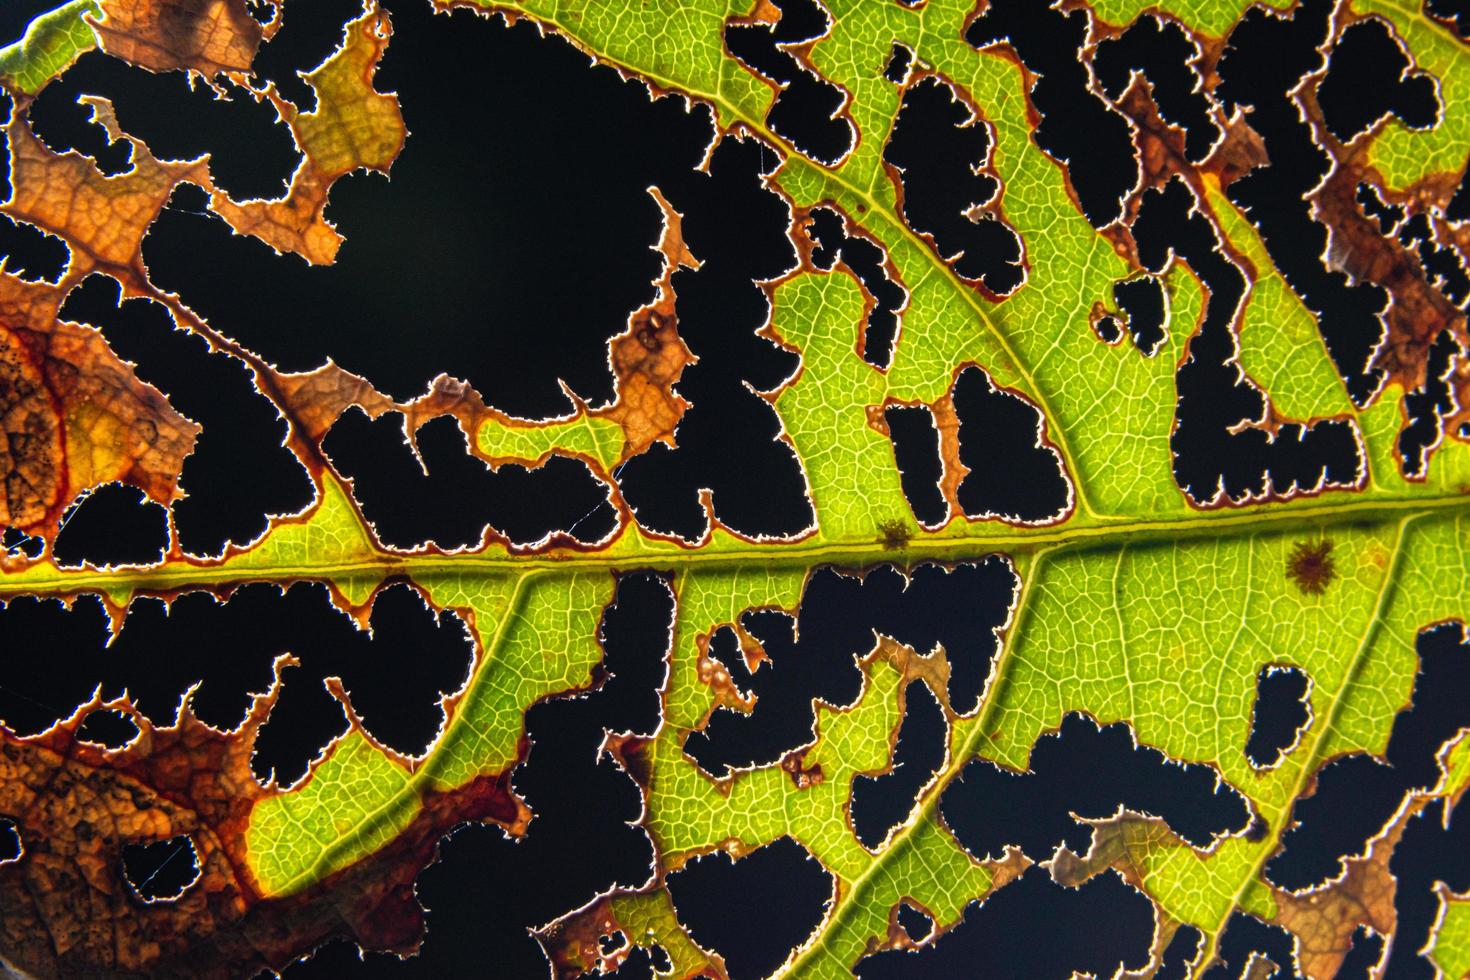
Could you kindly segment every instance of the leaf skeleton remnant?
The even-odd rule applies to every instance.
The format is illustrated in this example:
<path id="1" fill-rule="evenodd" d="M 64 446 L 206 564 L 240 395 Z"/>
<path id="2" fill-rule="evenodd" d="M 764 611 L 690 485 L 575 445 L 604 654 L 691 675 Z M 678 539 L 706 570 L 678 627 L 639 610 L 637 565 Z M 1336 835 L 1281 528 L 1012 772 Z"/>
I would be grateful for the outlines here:
<path id="1" fill-rule="evenodd" d="M 0 232 L 0 964 L 23 976 L 224 976 L 373 964 L 461 975 L 491 959 L 505 975 L 892 976 L 987 968 L 1019 975 L 1299 976 L 1466 974 L 1470 969 L 1470 599 L 1470 58 L 1448 2 L 1099 0 L 688 0 L 626 5 L 502 0 L 75 0 L 39 16 L 0 56 L 5 156 Z"/>

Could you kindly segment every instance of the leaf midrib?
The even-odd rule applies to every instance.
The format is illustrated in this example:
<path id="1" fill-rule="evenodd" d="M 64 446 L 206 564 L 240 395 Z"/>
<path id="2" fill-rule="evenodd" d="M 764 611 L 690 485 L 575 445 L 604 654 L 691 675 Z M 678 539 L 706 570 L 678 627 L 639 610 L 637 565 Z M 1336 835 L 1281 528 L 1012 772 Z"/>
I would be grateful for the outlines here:
<path id="1" fill-rule="evenodd" d="M 618 554 L 567 551 L 545 554 L 397 554 L 380 550 L 356 559 L 295 562 L 266 568 L 182 562 L 152 568 L 72 571 L 56 569 L 51 574 L 22 577 L 0 574 L 0 596 L 60 594 L 122 590 L 167 592 L 191 587 L 222 586 L 262 581 L 335 580 L 366 576 L 419 576 L 479 574 L 520 575 L 531 572 L 583 573 L 651 568 L 675 570 L 765 567 L 775 569 L 829 564 L 855 567 L 885 562 L 908 563 L 965 560 L 996 552 L 1030 553 L 1045 549 L 1105 549 L 1119 545 L 1254 533 L 1311 530 L 1342 523 L 1381 523 L 1411 514 L 1451 515 L 1470 510 L 1470 494 L 1456 493 L 1405 499 L 1325 498 L 1192 513 L 1185 516 L 1094 524 L 1076 521 L 1045 528 L 996 526 L 994 532 L 964 536 L 920 535 L 898 550 L 879 541 L 825 542 L 813 539 L 791 543 L 745 543 L 726 549 L 708 547 Z"/>

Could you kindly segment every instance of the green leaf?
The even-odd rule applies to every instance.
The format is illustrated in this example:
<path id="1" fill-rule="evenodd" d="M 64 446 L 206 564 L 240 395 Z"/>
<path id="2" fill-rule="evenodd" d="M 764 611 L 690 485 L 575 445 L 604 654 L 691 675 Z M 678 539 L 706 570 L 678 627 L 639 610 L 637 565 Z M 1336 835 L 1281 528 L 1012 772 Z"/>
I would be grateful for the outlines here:
<path id="1" fill-rule="evenodd" d="M 1172 473 L 1177 371 L 1205 308 L 1206 288 L 1184 263 L 1169 267 L 1167 341 L 1153 357 L 1096 338 L 1091 307 L 1139 269 L 1074 204 L 1063 168 L 1036 145 L 1026 78 L 1013 58 L 964 43 L 972 0 L 930 0 L 916 10 L 888 0 L 828 0 L 832 30 L 808 49 L 812 69 L 846 91 L 859 142 L 837 167 L 815 164 L 766 124 L 775 91 L 725 51 L 726 20 L 752 15 L 748 3 L 696 0 L 597 5 L 565 0 L 484 4 L 530 19 L 633 78 L 714 107 L 721 128 L 755 135 L 782 153 L 771 182 L 799 211 L 833 205 L 882 247 L 909 295 L 892 368 L 880 372 L 856 353 L 867 305 L 855 276 L 805 267 L 769 287 L 772 336 L 801 355 L 801 371 L 771 398 L 807 479 L 818 525 L 795 541 L 751 541 L 718 527 L 696 547 L 684 547 L 636 526 L 590 552 L 555 545 L 524 554 L 497 541 L 464 553 L 397 553 L 378 545 L 339 477 L 321 468 L 315 507 L 215 563 L 173 557 L 149 569 L 63 570 L 45 560 L 7 565 L 0 596 L 105 594 L 116 618 L 134 597 L 263 582 L 327 581 L 341 604 L 361 616 L 383 582 L 406 579 L 474 625 L 476 665 L 432 751 L 417 761 L 394 756 L 356 725 L 295 788 L 232 784 L 226 762 L 188 762 L 244 803 L 244 817 L 207 824 L 234 865 L 240 903 L 283 916 L 291 956 L 320 940 L 291 910 L 342 899 L 385 866 L 413 877 L 437 838 L 467 814 L 524 834 L 526 814 L 465 810 L 524 757 L 525 711 L 538 701 L 598 683 L 599 620 L 621 573 L 650 568 L 669 574 L 678 601 L 662 727 L 619 762 L 640 774 L 658 866 L 644 891 L 613 894 L 545 930 L 558 962 L 591 968 L 601 955 L 584 938 L 616 922 L 636 945 L 664 947 L 679 975 L 725 967 L 684 930 L 664 887 L 666 875 L 696 856 L 794 837 L 837 879 L 837 895 L 814 934 L 787 959 L 785 976 L 845 976 L 865 954 L 889 943 L 890 912 L 905 898 L 925 908 L 943 931 L 1022 870 L 1025 860 L 975 861 L 938 817 L 942 793 L 976 756 L 1022 771 L 1037 740 L 1074 711 L 1130 726 L 1138 741 L 1177 761 L 1208 765 L 1247 799 L 1265 833 L 1236 833 L 1203 851 L 1165 832 L 1130 837 L 1116 866 L 1154 903 L 1161 926 L 1155 956 L 1180 923 L 1206 936 L 1196 975 L 1209 966 L 1227 922 L 1239 910 L 1274 921 L 1282 896 L 1261 875 L 1323 764 L 1351 753 L 1384 753 L 1395 716 L 1412 698 L 1420 630 L 1470 614 L 1470 449 L 1450 431 L 1421 481 L 1403 477 L 1396 455 L 1406 386 L 1398 376 L 1365 408 L 1353 405 L 1307 309 L 1275 267 L 1257 232 L 1221 191 L 1218 173 L 1195 173 L 1207 215 L 1252 276 L 1238 335 L 1240 368 L 1270 397 L 1277 421 L 1341 417 L 1360 432 L 1368 474 L 1365 486 L 1237 506 L 1193 507 Z M 951 710 L 946 762 L 892 836 L 874 852 L 858 843 L 847 810 L 854 778 L 889 767 L 911 665 L 927 654 L 875 635 L 860 699 L 848 709 L 817 705 L 817 741 L 788 759 L 807 780 L 776 764 L 713 781 L 683 751 L 720 702 L 700 664 L 710 633 L 755 608 L 797 609 L 812 571 L 971 560 L 1006 555 L 1021 583 L 980 707 L 963 717 Z M 1036 406 L 1076 497 L 1070 514 L 1044 525 L 957 516 L 933 530 L 919 526 L 904 496 L 890 438 L 871 422 L 887 404 L 940 404 L 968 364 Z M 992 134 L 1003 216 L 1025 245 L 1027 282 L 1002 301 L 963 281 L 905 221 L 882 156 L 902 94 L 882 73 L 895 42 L 977 105 Z M 1461 43 L 1412 5 L 1364 0 L 1353 9 L 1384 15 L 1441 87 L 1442 121 L 1426 132 L 1387 122 L 1361 147 L 1388 191 L 1458 172 L 1470 123 L 1470 69 Z M 610 477 L 626 459 L 625 431 L 613 417 L 580 409 L 570 418 L 534 425 L 467 410 L 477 452 L 495 462 L 574 454 Z M 1311 725 L 1278 767 L 1260 771 L 1245 759 L 1258 673 L 1269 664 L 1297 666 L 1310 677 Z M 80 0 L 37 19 L 23 41 L 0 52 L 0 82 L 18 96 L 35 92 L 93 43 Z M 1462 897 L 1448 896 L 1431 956 L 1453 976 L 1470 965 L 1470 914 Z M 1216 49 L 1246 3 L 1177 1 L 1165 7 Z M 1330 542 L 1335 577 L 1318 591 L 1292 580 L 1291 555 L 1304 543 Z M 252 361 L 301 437 L 298 452 L 322 434 L 266 364 Z M 1091 8 L 1103 22 L 1123 26 L 1149 7 L 1134 0 L 1101 0 Z M 1457 801 L 1464 788 L 1462 746 L 1443 784 L 1422 794 Z M 44 759 L 46 766 L 124 769 L 115 758 Z M 375 904 L 340 916 L 359 941 Z M 18 784 L 49 768 L 29 762 L 0 769 Z M 128 965 L 144 971 L 181 953 L 164 947 Z M 54 747 L 6 736 L 25 760 Z M 376 412 L 393 406 L 374 392 L 349 399 Z M 174 316 L 189 329 L 210 329 L 175 303 Z M 128 288 L 168 301 L 144 280 Z"/>

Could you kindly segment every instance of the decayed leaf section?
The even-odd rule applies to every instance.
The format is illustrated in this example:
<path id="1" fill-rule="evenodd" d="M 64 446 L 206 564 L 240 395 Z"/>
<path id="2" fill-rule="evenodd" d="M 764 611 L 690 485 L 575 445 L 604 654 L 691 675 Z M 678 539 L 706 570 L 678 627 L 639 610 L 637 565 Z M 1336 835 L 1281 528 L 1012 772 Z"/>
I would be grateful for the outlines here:
<path id="1" fill-rule="evenodd" d="M 3 427 L 0 462 L 4 485 L 0 522 L 49 539 L 54 536 L 59 515 L 79 493 L 107 482 L 125 480 L 166 506 L 179 496 L 178 477 L 185 458 L 192 450 L 200 427 L 175 412 L 160 392 L 138 380 L 130 366 L 114 354 L 99 331 L 58 318 L 64 290 L 44 283 L 31 283 L 0 273 L 0 423 Z"/>
<path id="2" fill-rule="evenodd" d="M 292 179 L 287 195 L 279 200 L 236 203 L 220 190 L 213 191 L 210 208 L 226 219 L 236 231 L 259 238 L 280 252 L 294 252 L 316 265 L 331 265 L 344 239 L 323 216 L 331 186 L 340 176 L 362 169 L 386 173 L 403 146 L 407 133 L 397 97 L 376 92 L 372 80 L 393 32 L 388 15 L 374 1 L 362 16 L 347 25 L 347 42 L 323 64 L 303 78 L 316 94 L 317 108 L 305 114 L 271 90 L 267 94 L 283 120 L 287 122 L 304 157 Z"/>
<path id="3" fill-rule="evenodd" d="M 21 859 L 0 865 L 0 948 L 11 965 L 38 976 L 143 974 L 155 976 L 229 977 L 283 966 L 333 936 L 346 936 L 366 948 L 412 953 L 423 938 L 423 913 L 412 887 L 417 874 L 434 859 L 439 841 L 453 826 L 468 820 L 492 821 L 513 834 L 523 833 L 530 814 L 510 789 L 508 772 L 479 775 L 452 789 L 423 788 L 409 817 L 379 848 L 287 897 L 274 897 L 254 873 L 247 837 L 256 806 L 284 793 L 278 786 L 261 784 L 251 768 L 255 742 L 282 693 L 282 672 L 296 660 L 285 653 L 275 660 L 273 684 L 254 698 L 244 722 L 232 732 L 216 729 L 196 717 L 186 696 L 173 726 L 157 726 L 126 697 L 104 703 L 98 694 L 43 734 L 22 739 L 0 729 L 0 811 L 14 822 L 23 847 Z M 149 902 L 126 873 L 123 846 L 187 836 L 196 858 L 199 876 L 175 898 Z M 140 734 L 115 751 L 85 740 L 82 724 L 97 709 L 125 714 Z M 402 768 L 406 760 L 389 753 L 383 765 Z M 353 714 L 351 738 L 362 741 L 361 725 Z"/>
<path id="4" fill-rule="evenodd" d="M 276 375 L 275 387 L 298 429 L 309 439 L 319 442 L 343 413 L 356 406 L 375 419 L 386 413 L 401 412 L 410 442 L 425 423 L 442 415 L 453 416 L 465 432 L 472 435 L 491 428 L 532 436 L 541 429 L 547 432 L 546 445 L 555 445 L 553 430 L 573 424 L 605 424 L 622 435 L 621 449 L 609 454 L 620 462 L 642 453 L 657 442 L 674 445 L 674 432 L 690 404 L 673 390 L 685 368 L 697 360 L 679 334 L 673 275 L 680 269 L 697 270 L 701 264 L 684 242 L 681 216 L 655 186 L 648 189 L 662 213 L 662 229 L 656 249 L 662 257 L 662 270 L 654 283 L 655 299 L 629 315 L 627 328 L 608 341 L 608 362 L 614 384 L 614 398 L 608 405 L 593 408 L 579 402 L 572 417 L 532 423 L 493 409 L 468 383 L 440 374 L 424 395 L 406 403 L 396 402 L 376 390 L 370 383 L 332 363 L 309 373 Z M 544 449 L 533 454 L 505 454 L 486 440 L 472 437 L 470 444 L 493 464 L 508 462 L 540 464 L 550 455 Z M 611 460 L 567 450 L 605 478 L 611 477 Z"/>

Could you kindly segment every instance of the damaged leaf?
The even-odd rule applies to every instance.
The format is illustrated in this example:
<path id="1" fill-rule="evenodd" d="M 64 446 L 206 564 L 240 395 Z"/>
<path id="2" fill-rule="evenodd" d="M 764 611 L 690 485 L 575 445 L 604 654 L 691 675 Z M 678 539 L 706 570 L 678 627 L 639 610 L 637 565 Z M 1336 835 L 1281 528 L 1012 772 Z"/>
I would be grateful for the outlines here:
<path id="1" fill-rule="evenodd" d="M 7 229 L 66 251 L 59 274 L 34 274 L 16 245 L 0 275 L 0 513 L 6 528 L 0 720 L 0 873 L 0 959 L 29 975 L 235 976 L 280 969 L 335 940 L 436 963 L 436 944 L 456 941 L 434 883 L 494 868 L 516 895 L 490 923 L 567 977 L 625 969 L 682 977 L 887 975 L 952 962 L 1017 909 L 1040 919 L 1023 973 L 1264 971 L 1328 978 L 1370 944 L 1458 973 L 1470 962 L 1470 874 L 1452 854 L 1404 872 L 1417 850 L 1455 839 L 1467 774 L 1470 472 L 1469 62 L 1462 42 L 1414 4 L 1304 0 L 1289 5 L 973 0 L 644 4 L 366 0 L 298 74 L 312 108 L 261 79 L 264 52 L 304 21 L 305 0 L 80 0 L 43 15 L 0 58 L 9 111 Z M 362 186 L 397 187 L 415 145 L 403 68 L 430 13 L 456 31 L 535 31 L 568 41 L 646 111 L 674 106 L 710 131 L 688 167 L 645 181 L 660 147 L 599 145 L 576 162 L 589 187 L 617 172 L 659 222 L 637 301 L 587 328 L 609 386 L 594 399 L 556 373 L 563 415 L 520 419 L 450 363 L 407 401 L 326 356 L 290 373 L 153 278 L 144 241 L 185 212 L 308 276 L 352 269 L 337 209 Z M 278 417 L 264 439 L 310 477 L 310 500 L 264 514 L 265 534 L 204 560 L 179 547 L 175 508 L 156 564 L 63 567 L 48 550 L 70 508 L 104 483 L 127 482 L 163 507 L 222 487 L 180 476 L 210 438 L 224 457 L 247 440 L 185 418 L 146 352 L 118 356 L 127 320 L 92 323 L 99 277 L 241 371 Z M 212 153 L 188 159 L 123 128 L 124 102 L 86 91 L 68 110 L 130 154 L 119 172 L 57 142 L 42 91 L 93 47 L 115 63 L 207 89 L 215 103 L 270 115 L 301 157 L 279 199 L 235 200 L 215 175 L 244 150 L 193 118 Z M 109 655 L 126 623 L 162 623 L 302 582 L 330 597 L 331 615 L 399 650 L 379 686 L 303 669 L 312 656 L 245 620 L 224 636 L 157 643 L 177 705 L 92 671 L 81 636 Z M 1309 676 L 1303 725 L 1268 769 L 1248 758 L 1259 676 L 1269 666 Z M 407 697 L 429 672 L 428 639 L 374 618 L 375 603 L 406 581 L 432 627 L 457 629 L 468 671 Z M 259 328 L 408 352 L 435 322 L 396 322 L 391 336 L 313 309 Z M 161 898 L 128 877 L 127 848 L 186 838 L 199 873 Z M 1361 811 L 1387 819 L 1320 832 L 1305 815 L 1341 772 L 1396 772 L 1390 791 L 1364 777 Z M 547 324 L 488 311 L 457 343 L 500 353 L 541 342 Z M 522 152 L 497 109 L 523 93 L 485 89 L 463 136 L 510 157 Z M 11 697 L 38 699 L 55 666 L 83 697 L 25 735 Z M 1311 845 L 1342 872 L 1293 890 L 1273 876 Z M 480 276 L 513 253 L 464 256 L 461 241 L 429 239 L 460 276 Z M 484 199 L 452 202 L 488 222 L 516 194 L 486 168 Z M 137 735 L 113 748 L 82 736 L 93 712 L 132 723 Z M 791 915 L 759 903 L 759 868 L 778 868 Z M 313 747 L 294 777 L 270 762 L 294 733 Z M 594 289 L 588 269 L 555 268 L 555 289 Z M 607 236 L 595 192 L 574 236 Z M 394 464 L 433 504 L 373 476 Z M 1142 284 L 1148 300 L 1114 314 L 1120 284 Z M 1100 924 L 1092 938 L 1064 932 L 1077 916 Z M 406 513 L 431 533 L 386 533 Z M 52 632 L 26 648 L 27 615 Z"/>

